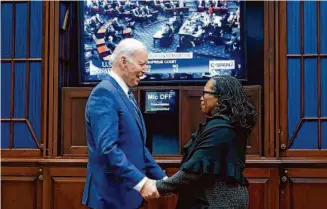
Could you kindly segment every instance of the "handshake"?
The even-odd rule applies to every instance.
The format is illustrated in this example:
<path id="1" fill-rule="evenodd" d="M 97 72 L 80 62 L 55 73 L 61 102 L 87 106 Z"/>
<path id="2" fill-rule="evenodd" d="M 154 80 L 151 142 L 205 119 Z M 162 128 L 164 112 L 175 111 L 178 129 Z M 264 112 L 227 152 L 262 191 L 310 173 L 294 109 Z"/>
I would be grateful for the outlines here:
<path id="1" fill-rule="evenodd" d="M 161 197 L 157 189 L 156 184 L 156 180 L 148 179 L 147 179 L 140 191 L 141 196 L 146 200 L 150 200 L 153 199 Z"/>

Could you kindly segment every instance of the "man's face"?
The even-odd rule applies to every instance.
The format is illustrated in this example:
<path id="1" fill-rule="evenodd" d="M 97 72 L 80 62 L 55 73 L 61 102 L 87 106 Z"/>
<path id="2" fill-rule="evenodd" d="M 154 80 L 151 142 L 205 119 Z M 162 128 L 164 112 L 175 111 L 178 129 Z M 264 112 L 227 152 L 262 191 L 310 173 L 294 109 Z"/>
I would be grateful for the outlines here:
<path id="1" fill-rule="evenodd" d="M 146 65 L 148 57 L 148 52 L 144 51 L 145 50 L 142 50 L 134 52 L 131 58 L 122 57 L 123 67 L 123 78 L 127 85 L 130 88 L 138 85 L 141 79 L 140 78 L 146 73 L 147 67 Z"/>

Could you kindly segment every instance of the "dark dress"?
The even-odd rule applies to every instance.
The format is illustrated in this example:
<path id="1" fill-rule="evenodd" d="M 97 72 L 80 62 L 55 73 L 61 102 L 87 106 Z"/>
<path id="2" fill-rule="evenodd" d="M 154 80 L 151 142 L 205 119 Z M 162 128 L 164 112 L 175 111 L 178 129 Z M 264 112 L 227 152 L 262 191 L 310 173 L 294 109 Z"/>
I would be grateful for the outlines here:
<path id="1" fill-rule="evenodd" d="M 248 183 L 243 174 L 245 166 L 245 161 L 246 139 L 248 135 L 241 130 L 237 130 L 228 122 L 229 117 L 225 115 L 219 115 L 212 118 L 208 118 L 204 124 L 200 124 L 199 131 L 192 135 L 191 139 L 184 147 L 184 155 L 181 164 L 181 168 L 177 173 L 165 180 L 161 180 L 156 183 L 158 191 L 162 195 L 170 193 L 178 193 L 177 209 L 248 209 L 248 194 L 247 187 Z"/>

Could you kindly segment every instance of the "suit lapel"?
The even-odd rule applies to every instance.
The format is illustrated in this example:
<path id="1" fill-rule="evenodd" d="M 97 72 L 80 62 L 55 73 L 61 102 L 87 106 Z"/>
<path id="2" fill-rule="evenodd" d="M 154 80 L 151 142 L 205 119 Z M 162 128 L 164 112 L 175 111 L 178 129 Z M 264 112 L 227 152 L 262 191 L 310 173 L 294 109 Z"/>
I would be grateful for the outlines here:
<path id="1" fill-rule="evenodd" d="M 146 138 L 146 135 L 144 121 L 141 113 L 140 118 L 138 115 L 133 104 L 131 102 L 123 90 L 115 80 L 110 76 L 109 75 L 108 79 L 116 88 L 118 93 L 126 105 L 129 111 L 133 116 L 136 121 L 138 126 L 141 131 L 142 135 L 144 138 L 143 142 Z"/>
<path id="2" fill-rule="evenodd" d="M 144 139 L 146 139 L 146 129 L 144 119 L 142 114 L 140 110 L 140 115 L 139 113 L 140 117 L 140 121 L 141 120 L 140 122 L 142 123 L 142 128 Z"/>

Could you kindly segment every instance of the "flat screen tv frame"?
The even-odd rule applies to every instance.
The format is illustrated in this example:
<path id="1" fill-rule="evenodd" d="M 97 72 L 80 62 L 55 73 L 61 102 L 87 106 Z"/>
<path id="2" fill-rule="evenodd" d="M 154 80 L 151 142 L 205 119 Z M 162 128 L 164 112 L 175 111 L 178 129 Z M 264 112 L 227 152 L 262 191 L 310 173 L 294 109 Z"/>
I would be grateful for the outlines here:
<path id="1" fill-rule="evenodd" d="M 84 86 L 94 86 L 98 84 L 101 80 L 85 80 L 84 77 L 85 69 L 84 46 L 84 1 L 77 1 L 78 14 L 77 18 L 78 22 L 78 73 L 79 80 L 78 78 L 79 85 Z M 244 78 L 237 78 L 240 82 L 245 83 L 248 81 L 248 77 L 247 54 L 247 42 L 246 7 L 246 1 L 240 1 L 240 13 L 241 25 L 240 27 L 241 45 L 243 49 L 243 58 L 242 63 L 244 74 Z M 139 86 L 150 86 L 157 85 L 168 86 L 175 85 L 173 86 L 184 85 L 186 86 L 191 85 L 202 85 L 208 81 L 211 78 L 209 77 L 201 79 L 181 80 L 163 80 L 147 81 L 141 80 Z"/>

